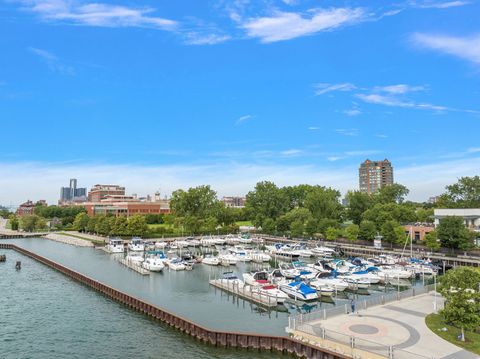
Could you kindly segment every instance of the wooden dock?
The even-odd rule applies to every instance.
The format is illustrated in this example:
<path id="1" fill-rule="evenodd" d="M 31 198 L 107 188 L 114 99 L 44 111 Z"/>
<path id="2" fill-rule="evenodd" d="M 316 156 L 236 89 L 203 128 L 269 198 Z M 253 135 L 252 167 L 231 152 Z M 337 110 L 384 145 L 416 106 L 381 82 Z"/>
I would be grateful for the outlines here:
<path id="1" fill-rule="evenodd" d="M 151 272 L 145 269 L 140 265 L 130 260 L 124 259 L 126 258 L 120 258 L 122 259 L 118 259 L 118 261 L 126 266 L 131 269 L 143 275 L 149 275 L 150 273 Z"/>
<path id="2" fill-rule="evenodd" d="M 260 305 L 268 307 L 277 307 L 278 303 L 277 299 L 267 295 L 255 292 L 252 292 L 252 288 L 250 285 L 246 285 L 241 282 L 236 282 L 231 280 L 221 279 L 215 279 L 209 281 L 210 285 L 211 285 L 242 298 Z"/>

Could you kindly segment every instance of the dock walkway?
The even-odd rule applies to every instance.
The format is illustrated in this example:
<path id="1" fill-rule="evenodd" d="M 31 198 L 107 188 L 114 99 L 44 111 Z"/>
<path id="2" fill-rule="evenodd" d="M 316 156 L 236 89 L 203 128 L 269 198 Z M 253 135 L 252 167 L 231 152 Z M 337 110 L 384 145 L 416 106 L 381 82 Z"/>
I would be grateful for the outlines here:
<path id="1" fill-rule="evenodd" d="M 274 307 L 278 305 L 278 302 L 276 298 L 267 295 L 252 291 L 252 287 L 249 285 L 245 285 L 242 283 L 224 279 L 215 279 L 209 281 L 210 285 L 214 286 L 228 292 L 238 296 L 249 301 L 265 306 L 270 307 Z"/>
<path id="2" fill-rule="evenodd" d="M 118 261 L 127 267 L 143 275 L 149 275 L 150 273 L 151 272 L 145 269 L 140 265 L 130 260 L 124 259 L 126 258 L 120 258 L 122 259 L 118 259 Z"/>

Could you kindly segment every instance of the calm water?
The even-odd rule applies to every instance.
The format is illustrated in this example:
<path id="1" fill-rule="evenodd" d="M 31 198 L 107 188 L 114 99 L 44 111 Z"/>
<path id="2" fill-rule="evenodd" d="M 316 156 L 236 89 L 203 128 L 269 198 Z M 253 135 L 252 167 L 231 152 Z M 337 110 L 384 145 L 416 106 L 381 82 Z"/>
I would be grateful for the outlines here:
<path id="1" fill-rule="evenodd" d="M 7 263 L 0 263 L 0 305 L 2 309 L 0 317 L 0 357 L 5 359 L 38 358 L 174 358 L 182 357 L 201 358 L 278 358 L 287 357 L 275 353 L 216 348 L 203 344 L 157 322 L 149 319 L 118 304 L 79 284 L 59 273 L 13 251 L 0 251 L 7 254 Z M 14 268 L 16 260 L 22 260 L 22 269 L 17 272 Z"/>

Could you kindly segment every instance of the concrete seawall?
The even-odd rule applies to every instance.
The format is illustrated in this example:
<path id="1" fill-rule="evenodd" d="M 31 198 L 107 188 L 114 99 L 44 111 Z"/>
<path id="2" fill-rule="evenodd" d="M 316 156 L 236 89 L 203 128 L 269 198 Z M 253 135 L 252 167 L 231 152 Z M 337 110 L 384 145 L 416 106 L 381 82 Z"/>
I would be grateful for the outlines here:
<path id="1" fill-rule="evenodd" d="M 151 304 L 115 289 L 75 271 L 39 255 L 13 244 L 5 243 L 0 243 L 0 249 L 8 249 L 16 251 L 66 275 L 75 280 L 103 294 L 108 297 L 148 316 L 165 323 L 205 343 L 217 346 L 228 347 L 232 347 L 270 351 L 274 350 L 295 355 L 299 357 L 317 359 L 343 359 L 349 357 L 310 344 L 287 337 L 273 336 L 251 333 L 222 332 L 208 329 Z"/>

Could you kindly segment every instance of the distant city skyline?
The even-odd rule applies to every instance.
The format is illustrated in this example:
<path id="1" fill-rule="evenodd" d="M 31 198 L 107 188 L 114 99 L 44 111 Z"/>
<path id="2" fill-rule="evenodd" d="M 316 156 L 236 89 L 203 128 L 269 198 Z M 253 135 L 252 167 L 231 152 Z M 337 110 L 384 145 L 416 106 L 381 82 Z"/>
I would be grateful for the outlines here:
<path id="1" fill-rule="evenodd" d="M 0 203 L 9 204 L 44 198 L 56 204 L 59 189 L 70 178 L 78 178 L 87 188 L 97 183 L 116 183 L 126 186 L 130 193 L 152 194 L 159 189 L 167 195 L 176 189 L 208 183 L 222 196 L 243 196 L 260 180 L 271 180 L 281 186 L 308 182 L 345 190 L 358 188 L 358 165 L 366 158 L 388 158 L 395 165 L 395 181 L 410 187 L 412 200 L 426 200 L 460 177 L 479 174 L 480 162 L 480 46 L 479 1 L 403 0 L 393 3 L 353 0 L 348 2 L 303 0 L 241 1 L 195 1 L 161 2 L 142 0 L 136 2 L 48 1 L 4 1 L 0 31 L 10 36 L 0 38 L 0 114 L 2 121 L 2 150 L 0 154 Z"/>

